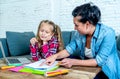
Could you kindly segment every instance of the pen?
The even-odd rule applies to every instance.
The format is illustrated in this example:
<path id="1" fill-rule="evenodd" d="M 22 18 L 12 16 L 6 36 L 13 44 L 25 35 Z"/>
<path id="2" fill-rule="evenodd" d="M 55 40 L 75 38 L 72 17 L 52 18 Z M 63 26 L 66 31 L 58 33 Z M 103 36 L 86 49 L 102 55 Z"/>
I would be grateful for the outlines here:
<path id="1" fill-rule="evenodd" d="M 61 62 L 59 61 L 57 65 L 58 66 L 63 62 Z"/>
<path id="2" fill-rule="evenodd" d="M 35 69 L 42 70 L 46 70 L 46 68 L 37 68 Z"/>
<path id="3" fill-rule="evenodd" d="M 15 67 L 16 66 L 2 66 L 1 69 L 7 69 Z"/>

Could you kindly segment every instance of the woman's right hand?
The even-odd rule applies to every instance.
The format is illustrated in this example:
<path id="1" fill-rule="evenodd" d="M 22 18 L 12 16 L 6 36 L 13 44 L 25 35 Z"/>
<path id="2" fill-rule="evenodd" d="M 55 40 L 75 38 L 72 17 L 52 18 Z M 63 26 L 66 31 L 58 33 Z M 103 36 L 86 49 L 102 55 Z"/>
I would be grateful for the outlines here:
<path id="1" fill-rule="evenodd" d="M 30 43 L 33 45 L 35 45 L 36 42 L 38 42 L 36 38 L 34 37 L 30 39 Z"/>

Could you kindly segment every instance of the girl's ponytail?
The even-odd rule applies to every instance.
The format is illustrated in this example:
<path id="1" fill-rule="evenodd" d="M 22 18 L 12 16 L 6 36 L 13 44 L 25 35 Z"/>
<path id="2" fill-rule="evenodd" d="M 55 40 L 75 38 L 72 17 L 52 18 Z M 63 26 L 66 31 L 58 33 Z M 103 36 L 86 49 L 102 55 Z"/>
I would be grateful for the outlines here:
<path id="1" fill-rule="evenodd" d="M 60 51 L 64 49 L 64 46 L 62 37 L 62 33 L 60 28 L 57 24 L 55 27 L 55 36 L 57 37 L 59 44 L 58 52 L 59 51 Z"/>

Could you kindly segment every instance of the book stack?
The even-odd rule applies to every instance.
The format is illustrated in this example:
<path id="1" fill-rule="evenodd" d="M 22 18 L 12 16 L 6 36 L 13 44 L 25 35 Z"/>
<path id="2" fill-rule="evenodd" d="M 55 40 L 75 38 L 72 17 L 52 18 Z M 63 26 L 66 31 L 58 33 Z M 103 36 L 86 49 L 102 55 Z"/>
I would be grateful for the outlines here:
<path id="1" fill-rule="evenodd" d="M 19 72 L 30 73 L 44 75 L 46 72 L 53 71 L 59 68 L 58 61 L 55 61 L 54 64 L 53 64 L 49 66 L 44 63 L 44 64 L 41 63 L 45 62 L 45 59 L 40 59 L 42 60 L 38 61 L 28 64 L 24 65 L 20 67 L 11 68 L 10 70 L 12 71 Z M 43 65 L 40 65 L 41 64 Z"/>

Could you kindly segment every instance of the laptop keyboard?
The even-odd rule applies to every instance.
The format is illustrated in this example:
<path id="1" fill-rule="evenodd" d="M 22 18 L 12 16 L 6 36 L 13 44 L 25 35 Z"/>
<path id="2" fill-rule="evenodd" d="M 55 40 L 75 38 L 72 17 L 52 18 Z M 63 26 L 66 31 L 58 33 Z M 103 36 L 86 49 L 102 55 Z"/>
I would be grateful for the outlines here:
<path id="1" fill-rule="evenodd" d="M 19 63 L 21 62 L 17 59 L 9 59 L 7 60 L 11 63 Z"/>

